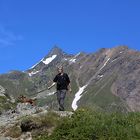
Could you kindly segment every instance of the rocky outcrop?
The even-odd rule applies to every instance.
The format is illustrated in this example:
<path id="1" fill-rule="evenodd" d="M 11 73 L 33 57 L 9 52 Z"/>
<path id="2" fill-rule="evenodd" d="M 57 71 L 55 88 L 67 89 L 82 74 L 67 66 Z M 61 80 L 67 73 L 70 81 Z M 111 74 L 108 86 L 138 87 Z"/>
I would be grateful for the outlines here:
<path id="1" fill-rule="evenodd" d="M 5 91 L 4 86 L 3 88 L 0 84 L 0 96 L 4 96 L 5 98 Z"/>
<path id="2" fill-rule="evenodd" d="M 39 115 L 41 113 L 46 113 L 47 111 L 47 106 L 41 107 L 33 106 L 28 103 L 18 103 L 17 107 L 15 108 L 17 109 L 11 110 L 10 110 L 6 112 L 1 115 L 0 116 L 0 127 L 2 126 L 14 124 L 16 123 L 18 119 L 24 116 L 33 115 Z"/>

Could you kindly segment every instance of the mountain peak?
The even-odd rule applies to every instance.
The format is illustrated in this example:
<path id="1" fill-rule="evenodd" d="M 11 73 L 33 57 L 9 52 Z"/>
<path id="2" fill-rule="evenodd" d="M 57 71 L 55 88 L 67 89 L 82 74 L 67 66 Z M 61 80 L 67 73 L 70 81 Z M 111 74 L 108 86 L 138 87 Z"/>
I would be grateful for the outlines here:
<path id="1" fill-rule="evenodd" d="M 122 50 L 128 50 L 130 48 L 128 46 L 124 45 L 120 45 L 115 47 L 114 48 Z"/>
<path id="2" fill-rule="evenodd" d="M 53 54 L 59 55 L 64 53 L 62 49 L 55 45 L 51 50 L 49 53 L 49 55 L 55 55 Z"/>

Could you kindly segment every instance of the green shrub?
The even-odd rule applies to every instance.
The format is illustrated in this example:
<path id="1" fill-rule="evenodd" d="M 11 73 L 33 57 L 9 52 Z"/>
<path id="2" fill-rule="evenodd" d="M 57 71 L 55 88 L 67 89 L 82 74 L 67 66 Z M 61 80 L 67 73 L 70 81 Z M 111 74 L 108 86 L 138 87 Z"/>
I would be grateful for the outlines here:
<path id="1" fill-rule="evenodd" d="M 136 140 L 140 139 L 140 113 L 130 113 L 124 114 L 114 113 L 110 114 L 104 113 L 99 112 L 86 109 L 80 109 L 75 112 L 71 117 L 72 118 L 66 117 L 62 118 L 53 132 L 52 135 L 48 136 L 47 135 L 43 135 L 38 139 L 36 140 Z"/>

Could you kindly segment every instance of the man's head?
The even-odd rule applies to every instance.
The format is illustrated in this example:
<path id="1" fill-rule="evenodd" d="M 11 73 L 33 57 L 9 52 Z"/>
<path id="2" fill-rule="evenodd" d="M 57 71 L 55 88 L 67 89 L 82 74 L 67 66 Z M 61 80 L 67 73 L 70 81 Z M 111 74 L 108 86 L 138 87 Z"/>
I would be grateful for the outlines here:
<path id="1" fill-rule="evenodd" d="M 63 73 L 63 66 L 58 66 L 57 71 L 58 69 L 58 73 Z"/>

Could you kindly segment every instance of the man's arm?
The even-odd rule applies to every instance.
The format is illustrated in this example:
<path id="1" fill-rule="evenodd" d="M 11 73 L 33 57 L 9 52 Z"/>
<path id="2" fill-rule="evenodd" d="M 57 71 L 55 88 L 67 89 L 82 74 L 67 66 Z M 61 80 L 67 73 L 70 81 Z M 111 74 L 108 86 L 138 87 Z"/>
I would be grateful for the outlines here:
<path id="1" fill-rule="evenodd" d="M 53 82 L 51 86 L 48 87 L 48 91 L 50 89 L 55 85 L 56 85 L 56 82 Z"/>
<path id="2" fill-rule="evenodd" d="M 53 81 L 52 85 L 48 87 L 48 91 L 50 89 L 55 85 L 56 85 L 58 79 L 57 74 L 53 80 Z"/>

